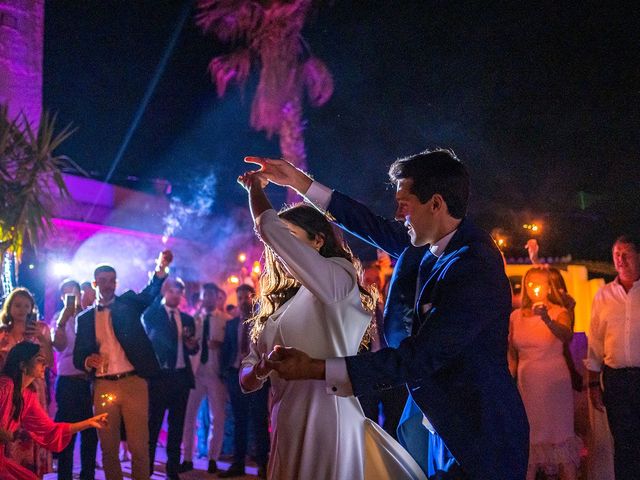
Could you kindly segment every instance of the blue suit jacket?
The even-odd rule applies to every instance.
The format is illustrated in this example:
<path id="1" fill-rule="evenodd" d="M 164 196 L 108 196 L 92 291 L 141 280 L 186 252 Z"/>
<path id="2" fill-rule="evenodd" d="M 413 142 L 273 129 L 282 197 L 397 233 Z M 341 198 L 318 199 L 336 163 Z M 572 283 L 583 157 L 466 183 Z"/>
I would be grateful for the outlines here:
<path id="1" fill-rule="evenodd" d="M 362 395 L 406 384 L 415 402 L 426 415 L 458 461 L 474 479 L 520 479 L 525 478 L 528 460 L 529 430 L 523 405 L 507 366 L 508 329 L 511 300 L 509 283 L 505 273 L 501 256 L 490 236 L 467 220 L 463 221 L 429 275 L 418 287 L 419 295 L 411 315 L 399 320 L 398 316 L 389 316 L 393 310 L 404 309 L 409 298 L 413 301 L 416 297 L 416 285 L 419 262 L 425 255 L 425 248 L 413 248 L 402 225 L 374 216 L 366 207 L 335 191 L 328 210 L 341 225 L 350 224 L 349 230 L 370 243 L 396 256 L 401 249 L 392 280 L 387 301 L 385 335 L 390 328 L 397 339 L 408 331 L 413 332 L 396 347 L 347 358 L 347 367 L 355 395 Z M 394 285 L 397 289 L 397 295 L 392 297 Z"/>
<path id="2" fill-rule="evenodd" d="M 159 364 L 162 368 L 167 365 L 169 358 L 173 357 L 177 355 L 177 345 L 174 339 L 178 332 L 172 333 L 169 328 L 173 328 L 166 310 L 164 306 L 160 302 L 156 302 L 144 312 L 142 319 L 145 330 L 150 340 Z M 183 340 L 183 356 L 189 379 L 189 388 L 195 388 L 195 381 L 189 356 L 198 352 L 198 347 L 192 350 L 187 348 Z M 183 327 L 189 327 L 195 332 L 195 325 L 193 317 L 183 312 L 180 312 L 180 318 Z"/>
<path id="3" fill-rule="evenodd" d="M 144 290 L 138 294 L 132 291 L 127 291 L 123 295 L 116 297 L 110 307 L 113 327 L 116 338 L 121 345 L 129 361 L 141 377 L 150 378 L 157 375 L 160 370 L 153 348 L 141 322 L 141 315 L 160 293 L 161 286 L 164 280 L 154 276 Z M 99 353 L 95 330 L 95 307 L 91 307 L 80 314 L 77 319 L 76 332 L 73 361 L 76 368 L 85 372 L 84 364 L 87 357 L 94 353 Z"/>

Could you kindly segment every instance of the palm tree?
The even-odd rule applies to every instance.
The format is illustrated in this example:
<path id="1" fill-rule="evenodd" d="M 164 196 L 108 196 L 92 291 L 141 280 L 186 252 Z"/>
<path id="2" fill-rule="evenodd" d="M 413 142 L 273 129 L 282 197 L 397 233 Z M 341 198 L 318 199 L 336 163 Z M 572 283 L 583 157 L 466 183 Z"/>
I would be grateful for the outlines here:
<path id="1" fill-rule="evenodd" d="M 69 196 L 61 170 L 69 164 L 75 165 L 67 157 L 54 154 L 54 150 L 73 133 L 69 125 L 55 134 L 55 117 L 42 112 L 38 130 L 34 131 L 25 114 L 21 112 L 16 118 L 11 118 L 7 105 L 0 105 L 0 262 L 3 275 L 3 290 L 10 288 L 12 279 L 5 278 L 10 269 L 6 262 L 19 264 L 26 243 L 36 248 L 52 231 L 53 226 L 51 220 L 55 203 Z"/>
<path id="2" fill-rule="evenodd" d="M 234 83 L 243 86 L 248 78 L 253 63 L 260 67 L 259 81 L 252 105 L 250 124 L 255 129 L 265 131 L 269 139 L 275 132 L 278 136 L 282 157 L 300 168 L 306 168 L 306 152 L 304 140 L 303 97 L 305 89 L 310 104 L 316 107 L 327 103 L 333 92 L 333 79 L 326 65 L 310 53 L 308 45 L 300 33 L 316 2 L 310 0 L 199 0 L 195 23 L 206 33 L 212 33 L 219 41 L 233 45 L 233 52 L 213 58 L 208 67 L 219 97 L 223 96 L 229 84 Z"/>

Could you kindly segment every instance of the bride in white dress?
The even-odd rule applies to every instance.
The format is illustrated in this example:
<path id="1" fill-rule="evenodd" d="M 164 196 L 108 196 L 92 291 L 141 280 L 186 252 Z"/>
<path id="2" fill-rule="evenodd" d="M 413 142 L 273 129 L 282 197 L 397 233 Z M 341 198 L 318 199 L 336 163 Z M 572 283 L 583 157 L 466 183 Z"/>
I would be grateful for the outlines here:
<path id="1" fill-rule="evenodd" d="M 269 376 L 272 388 L 271 417 L 271 450 L 267 477 L 274 480 L 300 479 L 327 480 L 391 479 L 427 479 L 408 453 L 376 424 L 365 417 L 356 397 L 342 397 L 327 394 L 324 382 L 315 380 L 285 381 L 265 366 L 265 357 L 276 344 L 298 348 L 315 358 L 328 358 L 355 355 L 372 320 L 372 313 L 362 305 L 375 305 L 374 297 L 360 286 L 353 256 L 324 215 L 311 206 L 300 204 L 276 214 L 263 190 L 268 182 L 258 173 L 249 172 L 237 180 L 247 189 L 256 229 L 265 246 L 265 268 L 262 276 L 258 311 L 253 320 L 251 353 L 242 362 L 240 381 L 244 392 L 259 390 Z"/>

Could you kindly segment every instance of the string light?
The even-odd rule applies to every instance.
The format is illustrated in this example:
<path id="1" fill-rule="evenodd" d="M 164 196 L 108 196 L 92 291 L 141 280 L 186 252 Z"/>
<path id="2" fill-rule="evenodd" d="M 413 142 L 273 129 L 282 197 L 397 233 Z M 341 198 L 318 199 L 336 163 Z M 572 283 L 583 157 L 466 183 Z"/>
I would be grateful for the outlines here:
<path id="1" fill-rule="evenodd" d="M 253 263 L 252 272 L 255 274 L 259 275 L 261 272 L 261 266 L 259 261 L 256 261 Z"/>
<path id="2" fill-rule="evenodd" d="M 240 253 L 237 258 L 240 263 L 244 263 L 246 261 L 247 257 L 248 256 L 244 253 Z"/>

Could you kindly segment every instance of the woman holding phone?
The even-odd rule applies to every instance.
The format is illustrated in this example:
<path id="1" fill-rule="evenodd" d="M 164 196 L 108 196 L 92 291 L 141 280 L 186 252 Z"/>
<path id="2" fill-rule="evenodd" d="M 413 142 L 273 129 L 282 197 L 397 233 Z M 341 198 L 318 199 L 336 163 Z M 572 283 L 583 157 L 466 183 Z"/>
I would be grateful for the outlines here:
<path id="1" fill-rule="evenodd" d="M 569 341 L 572 335 L 570 315 L 562 305 L 562 298 L 550 278 L 549 269 L 534 267 L 527 271 L 522 282 L 522 307 L 513 311 L 510 320 L 509 343 L 509 367 L 513 376 L 517 378 L 518 389 L 522 398 L 530 425 L 530 450 L 527 480 L 534 480 L 541 469 L 546 474 L 562 480 L 572 480 L 576 478 L 579 459 L 580 441 L 574 432 L 573 397 L 570 375 L 563 353 L 563 344 Z"/>
<path id="2" fill-rule="evenodd" d="M 6 333 L 0 345 L 0 369 L 4 366 L 7 354 L 18 343 L 25 341 L 37 344 L 48 368 L 53 365 L 53 354 L 50 329 L 46 323 L 37 320 L 35 309 L 35 302 L 32 295 L 26 288 L 19 287 L 12 290 L 5 300 L 0 315 L 0 321 Z M 35 444 L 30 435 L 20 428 L 16 433 L 15 440 L 6 446 L 6 454 L 17 463 L 27 468 L 40 476 L 52 471 L 52 457 L 51 452 Z M 38 378 L 33 381 L 33 385 L 38 401 L 45 411 L 47 410 L 46 385 L 44 378 Z"/>

